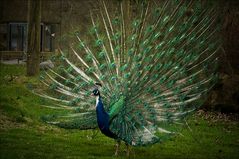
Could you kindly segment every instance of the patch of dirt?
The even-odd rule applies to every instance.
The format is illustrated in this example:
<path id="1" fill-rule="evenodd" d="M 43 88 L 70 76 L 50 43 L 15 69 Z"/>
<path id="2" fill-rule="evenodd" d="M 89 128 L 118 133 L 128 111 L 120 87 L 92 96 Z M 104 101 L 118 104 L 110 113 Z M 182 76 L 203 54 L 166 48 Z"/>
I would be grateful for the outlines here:
<path id="1" fill-rule="evenodd" d="M 235 113 L 231 113 L 227 114 L 219 112 L 213 112 L 201 110 L 199 110 L 196 112 L 196 116 L 202 117 L 202 118 L 211 122 L 226 122 L 231 121 L 238 122 L 239 120 L 239 114 Z"/>
<path id="2" fill-rule="evenodd" d="M 0 130 L 5 130 L 15 128 L 21 128 L 25 126 L 25 124 L 23 123 L 17 122 L 13 119 L 5 115 L 4 113 L 0 112 L 1 116 L 0 114 Z"/>

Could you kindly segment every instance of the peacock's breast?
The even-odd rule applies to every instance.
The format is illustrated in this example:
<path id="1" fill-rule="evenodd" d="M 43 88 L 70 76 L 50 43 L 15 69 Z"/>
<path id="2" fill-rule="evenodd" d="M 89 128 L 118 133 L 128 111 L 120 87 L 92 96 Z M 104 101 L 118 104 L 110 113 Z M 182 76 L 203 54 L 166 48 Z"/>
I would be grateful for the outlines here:
<path id="1" fill-rule="evenodd" d="M 98 125 L 101 130 L 107 128 L 109 128 L 109 116 L 107 112 L 105 112 L 103 104 L 100 98 L 98 102 L 97 101 L 96 109 L 97 119 Z"/>
<path id="2" fill-rule="evenodd" d="M 107 112 L 105 110 L 102 102 L 99 98 L 99 102 L 98 100 L 96 107 L 97 120 L 98 126 L 102 133 L 109 137 L 113 138 L 117 138 L 116 135 L 111 132 L 109 128 L 109 116 Z"/>

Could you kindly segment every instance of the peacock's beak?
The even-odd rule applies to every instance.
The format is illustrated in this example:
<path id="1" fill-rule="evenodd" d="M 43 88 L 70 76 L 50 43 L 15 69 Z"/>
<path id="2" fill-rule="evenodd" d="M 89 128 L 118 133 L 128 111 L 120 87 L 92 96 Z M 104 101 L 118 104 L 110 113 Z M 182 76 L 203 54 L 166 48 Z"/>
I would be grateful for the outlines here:
<path id="1" fill-rule="evenodd" d="M 94 96 L 94 94 L 92 93 L 89 95 Z"/>

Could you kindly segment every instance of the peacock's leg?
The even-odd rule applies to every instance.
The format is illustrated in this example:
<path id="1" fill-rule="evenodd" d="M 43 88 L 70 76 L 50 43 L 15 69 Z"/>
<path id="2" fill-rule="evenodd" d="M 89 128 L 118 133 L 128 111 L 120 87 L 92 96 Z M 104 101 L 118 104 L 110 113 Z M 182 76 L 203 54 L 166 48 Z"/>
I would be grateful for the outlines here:
<path id="1" fill-rule="evenodd" d="M 126 154 L 129 158 L 130 152 L 130 147 L 126 142 Z"/>
<path id="2" fill-rule="evenodd" d="M 120 147 L 120 142 L 121 144 L 120 140 L 117 140 L 115 154 L 115 156 L 118 156 L 119 149 Z"/>

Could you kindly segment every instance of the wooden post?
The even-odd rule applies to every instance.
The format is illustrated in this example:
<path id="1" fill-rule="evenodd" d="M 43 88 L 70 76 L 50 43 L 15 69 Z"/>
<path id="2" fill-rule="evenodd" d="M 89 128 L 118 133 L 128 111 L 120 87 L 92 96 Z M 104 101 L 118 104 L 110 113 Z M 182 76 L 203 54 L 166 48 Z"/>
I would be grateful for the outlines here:
<path id="1" fill-rule="evenodd" d="M 41 25 L 40 26 L 41 20 L 41 0 L 28 0 L 28 30 L 27 49 L 27 75 L 29 76 L 33 76 L 38 74 L 39 73 L 40 55 L 40 51 Z"/>

